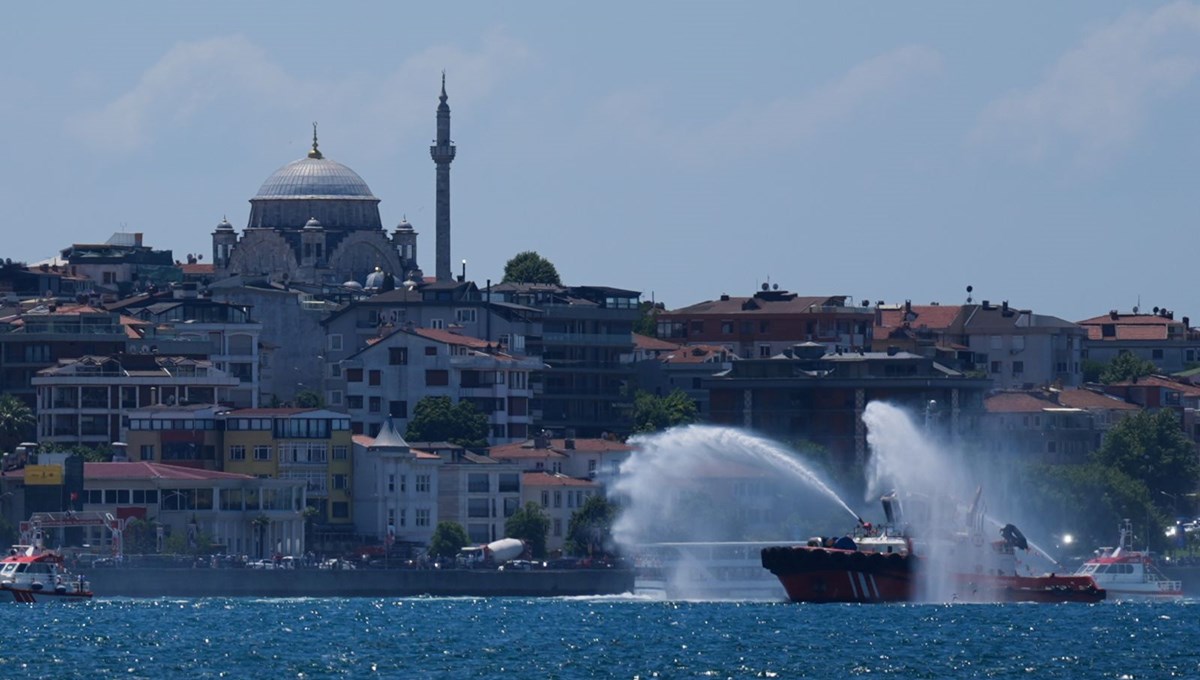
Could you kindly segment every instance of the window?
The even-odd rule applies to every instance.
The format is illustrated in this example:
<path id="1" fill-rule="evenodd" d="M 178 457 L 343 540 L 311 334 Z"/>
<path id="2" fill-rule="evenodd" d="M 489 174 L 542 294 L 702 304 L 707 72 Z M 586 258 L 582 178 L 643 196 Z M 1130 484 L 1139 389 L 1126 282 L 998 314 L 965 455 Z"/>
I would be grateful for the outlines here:
<path id="1" fill-rule="evenodd" d="M 407 526 L 407 513 L 405 508 L 401 508 L 399 512 L 399 526 L 403 527 Z"/>
<path id="2" fill-rule="evenodd" d="M 428 346 L 424 348 L 424 356 L 437 356 L 437 346 Z"/>
<path id="3" fill-rule="evenodd" d="M 467 516 L 470 518 L 486 518 L 490 516 L 490 504 L 488 498 L 468 498 Z"/>
<path id="4" fill-rule="evenodd" d="M 329 402 L 331 406 L 339 406 L 343 404 L 343 392 L 340 390 L 331 390 L 329 393 Z"/>
<path id="5" fill-rule="evenodd" d="M 556 538 L 562 536 L 562 520 L 558 518 L 553 520 L 553 534 Z"/>
<path id="6" fill-rule="evenodd" d="M 363 369 L 359 368 L 350 368 L 345 370 L 346 382 L 363 382 Z"/>
<path id="7" fill-rule="evenodd" d="M 346 398 L 346 407 L 349 409 L 363 409 L 363 397 L 359 395 L 348 395 Z"/>
<path id="8" fill-rule="evenodd" d="M 345 490 L 349 488 L 348 474 L 336 474 L 332 476 L 333 489 L 338 490 Z"/>
<path id="9" fill-rule="evenodd" d="M 443 319 L 431 319 L 429 324 L 429 328 L 441 330 L 445 328 Z"/>
<path id="10" fill-rule="evenodd" d="M 381 411 L 382 405 L 382 399 L 379 397 L 373 397 L 375 396 L 369 398 L 369 412 L 373 413 L 377 413 Z"/>
<path id="11" fill-rule="evenodd" d="M 998 361 L 992 361 L 990 365 L 990 373 L 996 374 L 1001 372 L 1002 368 L 1002 362 Z"/>
<path id="12" fill-rule="evenodd" d="M 727 335 L 733 333 L 733 329 L 734 325 L 732 321 L 721 321 L 721 333 Z"/>
<path id="13" fill-rule="evenodd" d="M 332 447 L 332 456 L 334 460 L 348 460 L 348 451 L 349 447 L 344 445 L 336 445 Z"/>
<path id="14" fill-rule="evenodd" d="M 400 482 L 399 489 L 401 493 L 406 493 L 406 475 L 400 475 Z"/>
<path id="15" fill-rule="evenodd" d="M 1023 361 L 1014 361 L 1012 365 L 1012 374 L 1015 378 L 1015 376 L 1021 376 L 1023 373 Z"/>
<path id="16" fill-rule="evenodd" d="M 1102 337 L 1116 337 L 1116 331 L 1115 324 L 1102 324 Z"/>
<path id="17" fill-rule="evenodd" d="M 426 386 L 447 386 L 449 383 L 449 378 L 448 371 L 444 370 L 426 370 Z"/>
<path id="18" fill-rule="evenodd" d="M 541 504 L 543 508 L 549 507 L 549 491 L 543 490 L 541 493 Z"/>
<path id="19" fill-rule="evenodd" d="M 329 364 L 329 374 L 331 378 L 337 378 L 341 377 L 342 373 L 342 368 L 340 362 L 337 362 Z"/>
<path id="20" fill-rule="evenodd" d="M 369 380 L 368 384 L 372 386 L 377 386 L 381 385 L 382 379 L 381 371 L 377 370 L 370 370 L 368 376 Z"/>
<path id="21" fill-rule="evenodd" d="M 140 448 L 140 460 L 146 461 L 150 461 L 154 460 L 154 455 L 155 448 L 153 444 L 147 445 L 143 444 Z"/>
<path id="22" fill-rule="evenodd" d="M 387 488 L 388 492 L 395 492 L 395 474 L 389 474 L 388 479 Z"/>
<path id="23" fill-rule="evenodd" d="M 472 473 L 468 475 L 468 492 L 473 493 L 486 493 L 490 492 L 490 486 L 487 474 L 479 473 Z"/>
<path id="24" fill-rule="evenodd" d="M 342 341 L 342 336 L 339 334 L 332 334 L 328 336 L 327 349 L 331 351 L 342 351 L 343 346 Z"/>
<path id="25" fill-rule="evenodd" d="M 407 365 L 407 347 L 394 347 L 389 349 L 389 365 Z"/>
<path id="26" fill-rule="evenodd" d="M 562 507 L 562 491 L 555 490 L 553 495 L 554 502 L 553 506 L 556 508 Z"/>
<path id="27" fill-rule="evenodd" d="M 254 459 L 257 461 L 271 461 L 272 447 L 268 445 L 256 445 L 254 448 Z"/>
<path id="28" fill-rule="evenodd" d="M 431 484 L 431 476 L 427 474 L 417 474 L 415 480 L 415 489 L 417 493 L 429 493 Z"/>
<path id="29" fill-rule="evenodd" d="M 758 346 L 758 356 L 761 358 L 771 358 L 771 346 L 764 344 Z"/>
<path id="30" fill-rule="evenodd" d="M 241 461 L 246 459 L 246 450 L 244 445 L 231 445 L 229 448 L 229 460 L 234 461 Z"/>
<path id="31" fill-rule="evenodd" d="M 504 493 L 519 493 L 520 489 L 520 481 L 519 474 L 515 473 L 501 473 L 498 480 L 499 492 Z"/>
<path id="32" fill-rule="evenodd" d="M 477 310 L 472 308 L 467 309 L 456 309 L 456 321 L 459 323 L 475 323 L 477 320 Z"/>
<path id="33" fill-rule="evenodd" d="M 430 524 L 430 510 L 426 508 L 419 508 L 415 510 L 415 526 L 420 527 L 428 527 Z"/>

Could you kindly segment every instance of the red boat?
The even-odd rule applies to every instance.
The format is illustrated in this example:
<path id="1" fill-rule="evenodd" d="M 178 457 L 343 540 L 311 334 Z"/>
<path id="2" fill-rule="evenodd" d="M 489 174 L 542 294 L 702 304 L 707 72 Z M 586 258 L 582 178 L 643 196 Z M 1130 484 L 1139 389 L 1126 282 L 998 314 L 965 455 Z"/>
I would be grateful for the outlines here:
<path id="1" fill-rule="evenodd" d="M 41 548 L 41 544 L 38 540 L 34 545 L 18 545 L 13 547 L 8 555 L 0 561 L 0 597 L 7 593 L 17 602 L 29 603 L 55 601 L 78 601 L 92 598 L 93 594 L 83 576 L 74 576 L 67 569 L 60 554 Z"/>
<path id="2" fill-rule="evenodd" d="M 761 564 L 778 578 L 792 602 L 837 603 L 906 602 L 926 599 L 965 602 L 1099 602 L 1107 595 L 1089 575 L 1019 575 L 1016 550 L 1028 550 L 1028 542 L 1014 525 L 1004 525 L 997 540 L 984 540 L 978 495 L 968 515 L 971 530 L 955 532 L 937 539 L 914 542 L 907 530 L 896 531 L 894 521 L 900 507 L 893 495 L 882 499 L 888 524 L 877 528 L 861 521 L 854 534 L 835 539 L 811 539 L 805 546 L 776 546 L 762 549 Z"/>

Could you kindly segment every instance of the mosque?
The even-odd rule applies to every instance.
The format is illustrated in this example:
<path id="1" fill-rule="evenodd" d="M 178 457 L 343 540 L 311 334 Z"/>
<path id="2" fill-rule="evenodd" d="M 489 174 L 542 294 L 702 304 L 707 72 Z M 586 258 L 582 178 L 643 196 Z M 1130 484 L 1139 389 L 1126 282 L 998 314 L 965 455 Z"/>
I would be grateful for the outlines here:
<path id="1" fill-rule="evenodd" d="M 417 231 L 404 219 L 389 233 L 384 229 L 378 206 L 381 200 L 374 196 L 365 181 L 349 167 L 326 157 L 319 148 L 315 123 L 312 146 L 306 156 L 285 165 L 269 176 L 252 199 L 248 222 L 240 237 L 228 220 L 223 219 L 212 234 L 212 261 L 215 280 L 235 276 L 267 279 L 291 284 L 336 285 L 352 282 L 362 285 L 375 271 L 392 275 L 397 285 L 404 281 L 422 282 L 424 276 L 417 262 Z M 450 138 L 450 116 L 443 74 L 437 117 L 437 138 L 429 150 L 436 166 L 436 263 L 438 281 L 451 280 L 450 258 L 449 167 L 455 156 L 455 147 Z"/>

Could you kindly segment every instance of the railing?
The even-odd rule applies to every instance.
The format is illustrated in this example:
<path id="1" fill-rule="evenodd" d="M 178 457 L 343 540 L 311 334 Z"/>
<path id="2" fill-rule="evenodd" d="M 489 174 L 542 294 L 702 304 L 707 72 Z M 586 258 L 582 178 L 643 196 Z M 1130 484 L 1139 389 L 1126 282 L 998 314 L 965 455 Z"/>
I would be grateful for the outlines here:
<path id="1" fill-rule="evenodd" d="M 542 337 L 544 344 L 551 343 L 614 346 L 632 345 L 632 334 L 565 333 L 555 333 L 545 332 Z"/>

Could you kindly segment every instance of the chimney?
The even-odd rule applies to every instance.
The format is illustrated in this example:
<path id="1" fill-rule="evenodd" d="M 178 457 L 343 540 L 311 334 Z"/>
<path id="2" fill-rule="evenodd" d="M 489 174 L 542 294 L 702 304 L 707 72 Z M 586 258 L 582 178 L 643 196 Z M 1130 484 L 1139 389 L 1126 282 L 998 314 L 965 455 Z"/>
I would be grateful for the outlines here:
<path id="1" fill-rule="evenodd" d="M 985 310 L 990 310 L 991 308 L 990 301 L 988 300 L 983 300 L 982 303 L 982 308 Z"/>
<path id="2" fill-rule="evenodd" d="M 722 293 L 720 297 L 720 301 L 729 301 L 730 298 L 728 294 L 727 294 Z"/>

